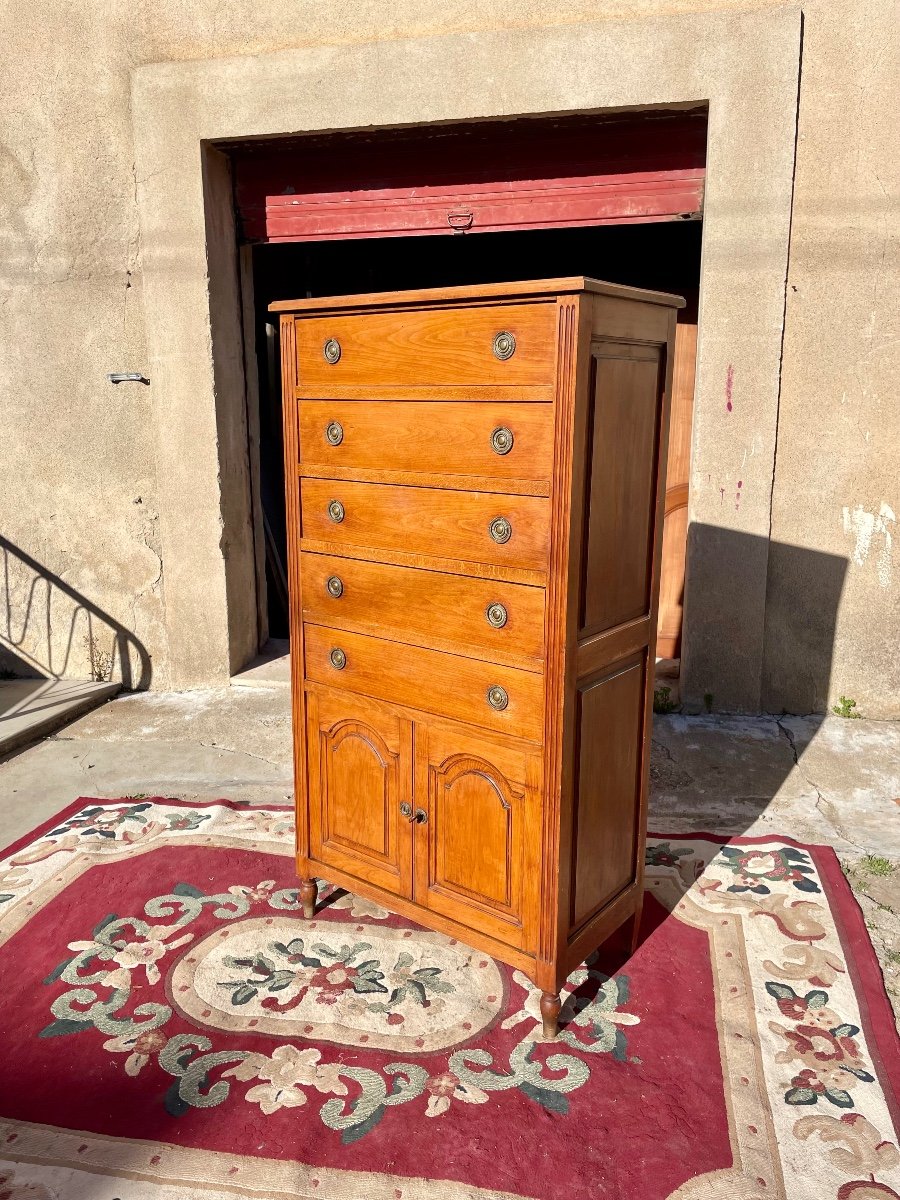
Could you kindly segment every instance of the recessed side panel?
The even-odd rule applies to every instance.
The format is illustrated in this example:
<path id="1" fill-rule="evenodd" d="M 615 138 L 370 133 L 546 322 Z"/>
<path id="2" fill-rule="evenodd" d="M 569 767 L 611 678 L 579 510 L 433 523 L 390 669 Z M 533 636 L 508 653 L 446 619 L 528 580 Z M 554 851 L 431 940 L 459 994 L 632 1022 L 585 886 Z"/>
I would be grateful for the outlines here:
<path id="1" fill-rule="evenodd" d="M 570 932 L 576 931 L 635 878 L 635 857 L 641 780 L 640 772 L 644 717 L 645 657 L 643 653 L 624 664 L 616 664 L 607 673 L 579 683 L 576 696 L 576 771 L 574 785 L 574 825 Z"/>
<path id="2" fill-rule="evenodd" d="M 587 488 L 584 554 L 579 637 L 604 631 L 647 614 L 650 608 L 658 443 L 662 398 L 659 347 L 641 347 L 635 357 L 635 347 L 594 346 L 590 430 L 590 476 Z"/>

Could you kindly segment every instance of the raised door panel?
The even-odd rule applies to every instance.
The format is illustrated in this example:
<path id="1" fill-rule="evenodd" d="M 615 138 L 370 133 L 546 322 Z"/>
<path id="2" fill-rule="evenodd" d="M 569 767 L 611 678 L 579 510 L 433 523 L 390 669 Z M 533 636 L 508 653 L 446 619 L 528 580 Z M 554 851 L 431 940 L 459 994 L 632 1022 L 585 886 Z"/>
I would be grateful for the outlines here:
<path id="1" fill-rule="evenodd" d="M 307 697 L 307 747 L 309 759 L 310 833 L 312 857 L 326 866 L 330 865 L 397 894 L 409 896 L 411 888 L 411 835 L 409 817 L 401 812 L 401 806 L 411 804 L 411 724 L 384 707 L 350 695 L 312 692 Z"/>
<path id="2" fill-rule="evenodd" d="M 580 620 L 580 637 L 602 632 L 650 613 L 659 435 L 663 401 L 660 351 L 647 348 L 638 358 L 631 349 L 620 355 L 614 345 L 594 349 L 591 419 L 590 475 L 587 492 L 585 555 Z"/>
<path id="3" fill-rule="evenodd" d="M 510 945 L 528 950 L 534 947 L 538 917 L 539 868 L 537 864 L 539 832 L 539 754 L 480 738 L 462 727 L 432 723 L 416 726 L 416 803 L 425 811 L 428 820 L 416 829 L 415 899 L 423 906 Z"/>
<path id="4" fill-rule="evenodd" d="M 576 755 L 574 789 L 574 826 L 570 931 L 573 935 L 637 877 L 636 849 L 641 831 L 641 774 L 645 705 L 645 658 L 643 654 L 600 675 L 579 683 L 576 694 Z"/>

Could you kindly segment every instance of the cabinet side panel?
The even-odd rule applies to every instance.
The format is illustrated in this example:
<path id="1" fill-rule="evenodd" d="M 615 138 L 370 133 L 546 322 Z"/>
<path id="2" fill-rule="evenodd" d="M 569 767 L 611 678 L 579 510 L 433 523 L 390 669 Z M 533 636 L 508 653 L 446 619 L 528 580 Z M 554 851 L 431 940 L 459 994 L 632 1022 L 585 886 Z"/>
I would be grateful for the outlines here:
<path id="1" fill-rule="evenodd" d="M 634 880 L 644 699 L 645 661 L 644 656 L 616 668 L 611 672 L 578 684 L 576 709 L 577 749 L 574 812 L 575 833 L 570 930 L 576 930 Z"/>
<path id="2" fill-rule="evenodd" d="M 297 469 L 299 458 L 299 436 L 297 403 L 295 393 L 296 367 L 296 322 L 292 314 L 282 314 L 280 322 L 281 362 L 288 568 L 290 655 L 295 793 L 297 867 L 302 877 L 306 876 L 306 860 L 309 854 L 309 828 L 307 794 L 303 673 L 303 633 L 300 570 L 300 493 Z"/>
<path id="3" fill-rule="evenodd" d="M 588 491 L 588 513 L 581 601 L 581 637 L 606 630 L 649 613 L 653 554 L 654 506 L 662 393 L 659 385 L 660 355 L 656 350 L 642 358 L 616 356 L 615 348 L 595 347 L 591 442 L 591 472 Z"/>

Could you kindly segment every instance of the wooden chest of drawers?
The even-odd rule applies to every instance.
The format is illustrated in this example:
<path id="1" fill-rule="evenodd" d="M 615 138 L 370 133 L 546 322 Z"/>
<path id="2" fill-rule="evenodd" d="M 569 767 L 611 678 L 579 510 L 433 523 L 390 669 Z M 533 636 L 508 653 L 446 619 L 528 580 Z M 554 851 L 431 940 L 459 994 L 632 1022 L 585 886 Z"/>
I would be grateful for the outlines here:
<path id="1" fill-rule="evenodd" d="M 540 985 L 546 1036 L 556 1035 L 560 984 L 575 966 L 627 921 L 635 938 L 641 905 L 655 634 L 672 352 L 678 298 L 578 278 L 280 303 L 288 525 L 298 864 L 305 914 L 313 911 L 319 875 L 520 967 Z"/>

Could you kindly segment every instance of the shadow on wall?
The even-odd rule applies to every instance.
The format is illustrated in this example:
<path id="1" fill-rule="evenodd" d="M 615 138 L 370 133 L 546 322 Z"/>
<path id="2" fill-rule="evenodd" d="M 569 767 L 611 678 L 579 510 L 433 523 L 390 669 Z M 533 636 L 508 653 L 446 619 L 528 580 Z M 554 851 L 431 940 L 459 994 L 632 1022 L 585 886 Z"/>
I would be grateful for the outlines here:
<path id="1" fill-rule="evenodd" d="M 734 711 L 823 715 L 828 710 L 836 621 L 849 561 L 844 557 L 702 523 L 692 523 L 688 529 L 685 626 L 687 639 L 686 672 L 696 693 L 685 696 L 688 711 Z M 715 580 L 715 596 L 697 595 L 691 580 Z M 748 565 L 760 587 L 747 589 Z M 740 504 L 739 491 L 735 498 L 723 496 L 724 503 Z M 729 694 L 730 680 L 738 681 Z"/>
<path id="2" fill-rule="evenodd" d="M 150 657 L 144 645 L 125 627 L 0 534 L 0 677 L 26 676 L 55 678 L 83 675 L 99 681 L 121 680 L 124 689 L 137 690 L 149 687 L 152 674 Z"/>

